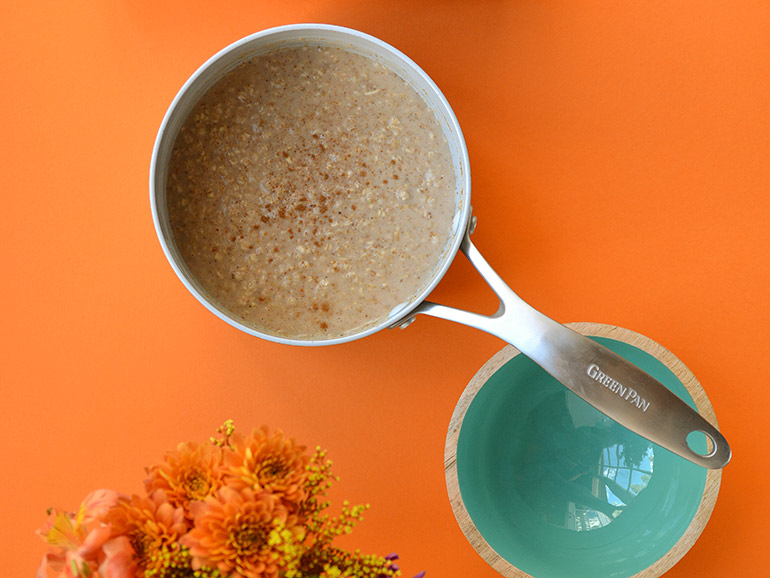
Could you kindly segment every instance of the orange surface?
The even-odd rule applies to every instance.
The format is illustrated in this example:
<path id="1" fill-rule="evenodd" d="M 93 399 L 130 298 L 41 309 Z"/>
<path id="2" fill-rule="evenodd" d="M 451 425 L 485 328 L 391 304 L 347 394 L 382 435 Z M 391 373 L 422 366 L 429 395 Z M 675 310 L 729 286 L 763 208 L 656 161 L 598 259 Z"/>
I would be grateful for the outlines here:
<path id="1" fill-rule="evenodd" d="M 144 469 L 180 440 L 205 439 L 227 417 L 244 428 L 264 423 L 281 428 L 303 442 L 327 447 L 341 479 L 333 498 L 372 504 L 350 543 L 368 552 L 400 552 L 405 578 L 424 568 L 432 578 L 491 577 L 497 575 L 473 552 L 456 525 L 446 496 L 442 461 L 445 433 L 455 402 L 471 376 L 503 344 L 479 331 L 424 317 L 405 331 L 386 331 L 348 345 L 310 349 L 276 345 L 242 334 L 211 315 L 187 293 L 165 260 L 152 228 L 147 187 L 150 151 L 163 114 L 181 84 L 210 55 L 243 35 L 278 24 L 313 21 L 353 26 L 392 43 L 416 60 L 442 88 L 464 128 L 472 162 L 474 208 L 480 222 L 474 240 L 496 270 L 529 302 L 561 321 L 596 321 L 628 327 L 662 343 L 680 357 L 703 383 L 734 451 L 712 519 L 695 548 L 670 572 L 669 576 L 767 576 L 768 458 L 760 428 L 769 421 L 770 235 L 770 4 L 766 2 L 381 2 L 44 1 L 3 3 L 0 25 L 2 150 L 0 232 L 1 299 L 4 306 L 0 344 L 0 434 L 3 577 L 31 577 L 44 549 L 34 531 L 51 505 L 74 508 L 91 488 L 139 491 Z M 485 310 L 494 308 L 494 299 L 461 257 L 434 295 L 440 301 Z"/>

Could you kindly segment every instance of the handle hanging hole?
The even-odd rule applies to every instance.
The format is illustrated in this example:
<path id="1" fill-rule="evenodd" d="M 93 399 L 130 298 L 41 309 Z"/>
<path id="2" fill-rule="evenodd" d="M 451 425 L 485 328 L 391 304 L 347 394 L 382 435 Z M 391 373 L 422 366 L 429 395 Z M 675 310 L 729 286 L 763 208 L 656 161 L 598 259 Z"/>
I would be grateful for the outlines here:
<path id="1" fill-rule="evenodd" d="M 692 430 L 687 436 L 686 441 L 689 448 L 692 451 L 696 454 L 703 457 L 710 457 L 716 454 L 716 444 L 714 438 L 709 434 L 700 430 Z"/>

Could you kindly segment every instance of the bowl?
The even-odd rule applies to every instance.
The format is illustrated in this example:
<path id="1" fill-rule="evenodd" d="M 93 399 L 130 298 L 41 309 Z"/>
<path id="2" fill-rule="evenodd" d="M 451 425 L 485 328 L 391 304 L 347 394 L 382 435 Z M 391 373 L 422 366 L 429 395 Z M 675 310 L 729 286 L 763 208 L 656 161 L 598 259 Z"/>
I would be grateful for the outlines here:
<path id="1" fill-rule="evenodd" d="M 504 576 L 519 578 L 653 578 L 666 572 L 689 550 L 703 530 L 716 502 L 722 470 L 707 470 L 680 457 L 621 426 L 566 389 L 515 348 L 507 345 L 483 366 L 464 390 L 451 420 L 445 450 L 445 473 L 450 502 L 463 533 L 482 558 Z M 699 382 L 683 363 L 657 343 L 637 333 L 609 325 L 582 323 L 569 325 L 642 368 L 716 426 L 714 411 Z M 690 442 L 694 446 L 708 443 L 705 439 Z"/>

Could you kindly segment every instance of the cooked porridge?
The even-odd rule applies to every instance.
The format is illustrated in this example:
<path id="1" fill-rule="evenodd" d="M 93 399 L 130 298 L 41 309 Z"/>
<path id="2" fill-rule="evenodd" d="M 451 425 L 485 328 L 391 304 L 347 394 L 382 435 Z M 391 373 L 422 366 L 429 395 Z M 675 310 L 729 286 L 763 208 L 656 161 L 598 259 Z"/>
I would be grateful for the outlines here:
<path id="1" fill-rule="evenodd" d="M 169 216 L 177 246 L 192 274 L 217 303 L 255 329 L 269 334 L 300 339 L 326 339 L 357 332 L 384 319 L 393 308 L 411 299 L 431 278 L 448 244 L 455 210 L 455 178 L 448 143 L 432 112 L 412 88 L 390 70 L 360 55 L 334 48 L 304 46 L 278 50 L 241 64 L 210 89 L 192 111 L 179 132 L 172 155 L 167 186 Z"/>

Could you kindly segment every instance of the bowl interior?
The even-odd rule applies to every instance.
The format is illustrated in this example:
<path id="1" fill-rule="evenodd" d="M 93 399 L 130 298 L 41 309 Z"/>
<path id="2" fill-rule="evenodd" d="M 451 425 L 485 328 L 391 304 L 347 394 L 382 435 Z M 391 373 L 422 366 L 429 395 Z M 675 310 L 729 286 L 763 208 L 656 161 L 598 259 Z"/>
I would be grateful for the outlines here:
<path id="1" fill-rule="evenodd" d="M 524 355 L 516 355 L 487 380 L 470 403 L 459 433 L 457 449 L 457 475 L 462 502 L 483 539 L 508 563 L 536 578 L 618 578 L 631 576 L 648 567 L 667 553 L 685 532 L 699 508 L 708 472 L 615 423 L 557 382 Z M 691 395 L 670 369 L 650 354 L 630 344 L 605 337 L 592 338 L 639 366 L 695 408 Z M 693 449 L 705 452 L 705 440 L 697 441 L 704 445 Z"/>

